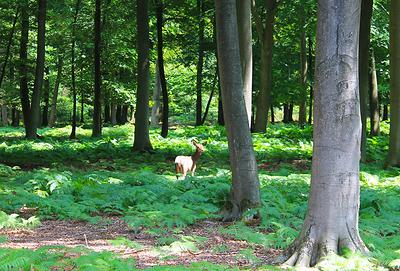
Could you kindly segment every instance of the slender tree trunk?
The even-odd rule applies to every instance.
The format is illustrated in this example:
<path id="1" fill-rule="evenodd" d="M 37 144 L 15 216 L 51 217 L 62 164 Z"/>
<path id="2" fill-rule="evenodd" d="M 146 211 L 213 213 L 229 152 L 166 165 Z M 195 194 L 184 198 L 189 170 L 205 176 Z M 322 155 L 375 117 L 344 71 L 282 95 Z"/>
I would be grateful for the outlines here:
<path id="1" fill-rule="evenodd" d="M 121 111 L 122 117 L 121 115 L 122 123 L 123 124 L 124 124 L 128 122 L 128 117 L 129 105 L 123 105 L 122 108 L 122 113 Z M 148 123 L 148 119 L 147 117 L 147 121 Z"/>
<path id="2" fill-rule="evenodd" d="M 283 123 L 289 123 L 289 104 L 287 103 L 286 102 L 283 106 Z"/>
<path id="3" fill-rule="evenodd" d="M 389 113 L 388 104 L 384 104 L 383 107 L 382 121 L 388 121 L 389 119 Z"/>
<path id="4" fill-rule="evenodd" d="M 292 122 L 294 121 L 293 118 L 293 112 L 294 106 L 291 102 L 289 105 L 288 112 L 288 122 Z"/>
<path id="5" fill-rule="evenodd" d="M 94 55 L 95 76 L 94 81 L 94 105 L 93 122 L 92 137 L 96 137 L 101 136 L 102 132 L 101 104 L 101 44 L 101 0 L 95 0 L 96 7 L 95 14 L 95 24 Z"/>
<path id="6" fill-rule="evenodd" d="M 160 99 L 162 90 L 161 87 L 160 77 L 158 60 L 157 59 L 156 67 L 156 71 L 154 88 L 153 93 L 153 104 L 151 116 L 151 126 L 154 127 L 158 127 L 160 120 L 161 113 L 160 111 L 161 101 Z"/>
<path id="7" fill-rule="evenodd" d="M 309 86 L 310 90 L 309 103 L 309 111 L 308 122 L 311 126 L 312 122 L 313 110 L 313 57 L 312 53 L 313 43 L 311 35 L 308 38 L 308 63 L 309 69 L 308 67 L 309 77 Z"/>
<path id="8" fill-rule="evenodd" d="M 5 53 L 5 58 L 1 67 L 0 76 L 0 89 L 2 85 L 2 83 L 4 78 L 7 65 L 10 54 L 13 41 L 14 37 L 15 30 L 16 28 L 16 24 L 18 20 L 19 12 L 19 7 L 17 7 L 15 15 L 13 21 L 12 27 L 10 31 L 9 37 Z"/>
<path id="9" fill-rule="evenodd" d="M 137 95 L 136 104 L 135 125 L 135 129 L 133 149 L 135 151 L 150 151 L 152 148 L 149 136 L 149 66 L 150 64 L 149 57 L 149 5 L 148 0 L 144 0 L 142 1 L 137 1 L 137 52 L 138 56 L 137 65 Z"/>
<path id="10" fill-rule="evenodd" d="M 243 92 L 243 86 L 240 57 L 238 32 L 237 27 L 236 4 L 236 0 L 215 0 L 216 10 L 217 37 L 219 64 L 219 70 L 221 81 L 222 96 L 228 141 L 232 174 L 232 185 L 230 197 L 226 205 L 225 220 L 234 220 L 240 218 L 245 210 L 259 205 L 260 201 L 259 184 L 256 159 L 254 153 L 248 119 Z"/>
<path id="11" fill-rule="evenodd" d="M 76 138 L 77 116 L 77 95 L 76 86 L 75 65 L 75 56 L 76 34 L 76 25 L 78 17 L 80 6 L 81 0 L 77 0 L 75 6 L 75 12 L 72 25 L 72 29 L 71 58 L 71 82 L 73 97 L 73 102 L 72 123 L 72 128 L 70 136 L 70 139 L 74 139 Z"/>
<path id="12" fill-rule="evenodd" d="M 273 37 L 275 20 L 275 16 L 277 8 L 277 0 L 266 0 L 267 19 L 265 29 L 263 28 L 261 20 L 253 4 L 253 14 L 255 18 L 257 30 L 259 37 L 261 48 L 261 57 L 260 80 L 260 89 L 256 104 L 256 117 L 254 127 L 254 132 L 265 132 L 268 120 L 268 112 L 270 108 L 271 101 L 272 79 L 272 53 L 274 42 Z"/>
<path id="13" fill-rule="evenodd" d="M 45 69 L 46 73 L 46 77 L 44 81 L 44 91 L 43 95 L 44 99 L 44 103 L 42 113 L 42 125 L 43 127 L 47 127 L 49 123 L 48 120 L 49 105 L 50 85 L 50 80 L 49 76 L 50 76 L 49 68 L 47 66 Z"/>
<path id="14" fill-rule="evenodd" d="M 222 126 L 226 125 L 225 124 L 223 109 L 222 98 L 221 92 L 222 92 L 220 85 L 220 83 L 218 83 L 219 94 L 218 101 L 218 124 Z M 218 81 L 220 82 L 220 78 Z"/>
<path id="15" fill-rule="evenodd" d="M 369 78 L 369 57 L 370 37 L 371 15 L 372 17 L 373 0 L 362 0 L 361 13 L 360 31 L 359 54 L 359 70 L 360 92 L 360 100 L 361 116 L 362 126 L 361 149 L 361 161 L 365 162 L 366 158 L 367 130 L 366 127 L 367 122 L 368 106 Z"/>
<path id="16" fill-rule="evenodd" d="M 204 42 L 204 0 L 197 0 L 197 11 L 199 15 L 199 22 L 198 45 L 198 55 L 197 70 L 196 93 L 196 126 L 201 125 L 202 115 L 202 88 L 203 74 L 204 52 L 203 46 Z"/>
<path id="17" fill-rule="evenodd" d="M 217 67 L 215 75 L 213 81 L 212 88 L 209 99 L 207 103 L 204 115 L 202 119 L 201 124 L 202 126 L 205 122 L 206 118 L 208 114 L 212 99 L 214 95 L 215 90 L 217 82 L 218 75 L 218 64 Z"/>
<path id="18" fill-rule="evenodd" d="M 6 105 L 2 105 L 0 106 L 1 108 L 1 112 L 2 126 L 8 126 L 8 116 L 7 112 L 8 110 Z"/>
<path id="19" fill-rule="evenodd" d="M 161 83 L 163 100 L 162 113 L 162 127 L 161 136 L 166 138 L 168 134 L 168 129 L 169 107 L 168 94 L 164 68 L 163 49 L 163 35 L 162 31 L 163 27 L 163 15 L 164 5 L 162 0 L 159 0 L 157 6 L 156 10 L 157 20 L 157 36 L 158 44 L 157 48 L 159 65 L 159 70 Z"/>
<path id="20" fill-rule="evenodd" d="M 14 127 L 18 127 L 19 125 L 20 118 L 19 115 L 20 115 L 18 110 L 16 106 L 13 106 L 12 109 L 12 126 Z"/>
<path id="21" fill-rule="evenodd" d="M 306 111 L 307 91 L 307 74 L 308 70 L 307 55 L 306 36 L 305 31 L 305 23 L 304 12 L 303 10 L 303 15 L 301 15 L 301 26 L 300 45 L 301 49 L 300 51 L 301 73 L 300 79 L 301 87 L 301 94 L 299 108 L 299 119 L 298 119 L 300 127 L 304 127 L 307 121 Z"/>
<path id="22" fill-rule="evenodd" d="M 117 105 L 116 108 L 116 120 L 118 125 L 121 125 L 123 121 L 122 120 L 122 107 L 121 105 Z"/>
<path id="23" fill-rule="evenodd" d="M 84 92 L 85 91 L 81 90 L 81 114 L 80 123 L 84 123 L 84 103 L 85 105 L 84 100 Z"/>
<path id="24" fill-rule="evenodd" d="M 359 198 L 359 169 L 361 126 L 358 77 L 358 49 L 361 0 L 345 1 L 336 2 L 328 0 L 320 0 L 318 7 L 317 43 L 316 56 L 316 82 L 313 145 L 311 188 L 307 214 L 301 231 L 298 237 L 293 243 L 277 260 L 288 265 L 305 266 L 314 266 L 322 257 L 332 253 L 339 253 L 344 247 L 354 251 L 366 252 L 367 250 L 359 235 L 358 226 Z"/>
<path id="25" fill-rule="evenodd" d="M 274 107 L 272 104 L 271 106 L 271 122 L 272 124 L 275 123 Z"/>
<path id="26" fill-rule="evenodd" d="M 54 86 L 52 98 L 50 115 L 49 122 L 49 127 L 54 127 L 56 121 L 57 115 L 57 103 L 59 88 L 60 83 L 62 75 L 63 61 L 63 59 L 60 53 L 59 52 L 58 59 L 57 70 L 57 74 Z"/>
<path id="27" fill-rule="evenodd" d="M 252 6 L 251 0 L 236 0 L 237 15 L 238 19 L 238 25 L 239 43 L 241 66 L 242 70 L 242 74 L 244 89 L 244 96 L 247 114 L 250 127 L 252 122 L 251 123 L 252 111 L 252 82 L 253 63 L 252 48 L 252 31 L 251 10 Z"/>
<path id="28" fill-rule="evenodd" d="M 375 136 L 379 135 L 380 131 L 380 121 L 378 93 L 378 89 L 377 74 L 375 64 L 375 59 L 374 52 L 372 49 L 371 53 L 370 62 L 370 88 L 369 86 L 370 94 L 370 128 L 371 126 L 370 134 L 371 136 Z"/>
<path id="29" fill-rule="evenodd" d="M 111 125 L 114 126 L 117 124 L 117 106 L 114 101 L 113 103 L 112 101 L 111 106 Z"/>
<path id="30" fill-rule="evenodd" d="M 400 166 L 400 1 L 392 0 L 390 3 L 391 7 L 390 8 L 390 86 L 391 90 L 390 97 L 390 129 L 389 150 L 387 162 L 387 166 Z"/>
<path id="31" fill-rule="evenodd" d="M 20 96 L 23 115 L 24 126 L 26 135 L 30 129 L 30 104 L 28 82 L 28 58 L 27 49 L 29 34 L 29 0 L 21 0 L 20 4 L 21 12 L 21 27 L 20 48 L 19 52 L 20 56 L 20 64 L 19 68 L 20 78 Z"/>
<path id="32" fill-rule="evenodd" d="M 104 123 L 110 123 L 111 121 L 111 109 L 109 99 L 109 97 L 105 97 L 106 103 L 105 101 L 104 108 Z"/>
<path id="33" fill-rule="evenodd" d="M 34 88 L 33 88 L 31 105 L 30 110 L 30 123 L 29 127 L 27 131 L 26 137 L 32 139 L 37 139 L 37 129 L 40 124 L 40 108 L 41 92 L 43 81 L 44 74 L 45 54 L 45 33 L 46 11 L 46 0 L 38 0 L 38 24 L 37 47 L 37 53 L 35 75 Z"/>

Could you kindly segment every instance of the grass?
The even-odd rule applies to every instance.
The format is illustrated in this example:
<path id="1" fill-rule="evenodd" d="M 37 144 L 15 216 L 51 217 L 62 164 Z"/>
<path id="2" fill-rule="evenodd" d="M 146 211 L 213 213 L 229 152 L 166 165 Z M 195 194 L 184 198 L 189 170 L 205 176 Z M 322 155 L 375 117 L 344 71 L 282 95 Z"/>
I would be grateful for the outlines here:
<path id="1" fill-rule="evenodd" d="M 0 227 L 34 227 L 44 219 L 62 219 L 83 220 L 96 223 L 102 220 L 105 215 L 117 215 L 123 217 L 134 231 L 145 229 L 149 232 L 166 231 L 178 231 L 202 219 L 219 218 L 219 211 L 230 189 L 229 161 L 225 131 L 222 127 L 178 127 L 170 132 L 168 140 L 160 137 L 158 129 L 150 132 L 155 154 L 138 154 L 131 151 L 133 131 L 130 125 L 112 128 L 105 128 L 103 137 L 96 139 L 90 137 L 90 130 L 79 128 L 77 134 L 79 140 L 73 141 L 68 140 L 70 127 L 40 130 L 45 139 L 33 141 L 23 139 L 23 128 L 0 128 Z M 249 247 L 238 255 L 261 270 L 271 270 L 272 267 L 260 267 L 261 262 L 253 252 L 253 246 L 260 245 L 265 248 L 285 249 L 294 239 L 300 230 L 307 207 L 312 150 L 312 129 L 309 125 L 303 130 L 293 125 L 271 125 L 266 134 L 254 134 L 253 139 L 259 165 L 263 205 L 260 209 L 263 218 L 258 226 L 249 226 L 242 222 L 219 228 L 221 232 L 248 243 Z M 382 136 L 368 138 L 368 158 L 366 164 L 361 165 L 361 186 L 360 230 L 363 239 L 371 252 L 370 259 L 350 254 L 343 257 L 333 257 L 319 266 L 319 270 L 376 270 L 384 268 L 394 268 L 400 264 L 400 169 L 392 168 L 384 170 L 382 167 L 388 144 L 388 124 L 382 123 Z M 97 253 L 81 249 L 51 248 L 44 247 L 34 252 L 28 250 L 0 249 L 1 268 L 16 270 L 47 270 L 52 266 L 74 266 L 81 270 L 134 270 L 134 260 L 125 260 L 107 252 Z M 194 138 L 206 144 L 206 151 L 201 158 L 196 177 L 190 177 L 185 180 L 176 181 L 173 165 L 174 156 L 194 152 L 190 141 Z M 161 237 L 158 253 L 171 256 L 179 249 L 187 247 L 196 251 L 199 240 L 193 237 L 183 237 L 171 240 Z M 228 267 L 206 263 L 197 263 L 190 266 L 175 266 L 173 270 L 227 270 Z M 133 246 L 138 245 L 127 239 L 110 240 L 114 245 Z M 23 217 L 23 209 L 31 210 L 33 214 Z M 172 270 L 167 267 L 155 267 L 149 270 Z M 215 247 L 215 251 L 225 250 L 223 244 Z M 60 255 L 71 255 L 64 261 Z M 347 264 L 353 268 L 344 269 Z"/>

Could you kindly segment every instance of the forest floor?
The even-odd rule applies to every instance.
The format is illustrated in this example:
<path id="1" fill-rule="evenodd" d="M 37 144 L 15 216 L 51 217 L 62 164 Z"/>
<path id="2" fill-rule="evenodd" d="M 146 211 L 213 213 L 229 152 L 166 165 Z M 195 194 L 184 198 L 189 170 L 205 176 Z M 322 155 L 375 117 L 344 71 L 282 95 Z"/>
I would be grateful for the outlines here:
<path id="1" fill-rule="evenodd" d="M 221 223 L 219 213 L 230 188 L 229 160 L 225 133 L 223 127 L 178 127 L 170 132 L 168 140 L 160 137 L 157 130 L 151 130 L 151 140 L 155 151 L 151 154 L 132 153 L 132 127 L 126 126 L 105 128 L 103 138 L 90 138 L 90 130 L 78 128 L 78 140 L 68 141 L 69 127 L 39 130 L 44 139 L 33 141 L 24 139 L 22 128 L 0 128 L 0 215 L 0 270 L 133 270 L 137 269 L 156 270 L 281 270 L 268 264 L 295 239 L 301 227 L 307 207 L 312 151 L 312 127 L 301 129 L 294 125 L 271 125 L 266 134 L 254 134 L 253 139 L 258 163 L 263 205 L 257 210 L 249 210 L 249 215 L 257 211 L 263 215 L 260 220 L 251 222 Z M 329 258 L 318 266 L 317 270 L 397 270 L 400 263 L 400 168 L 383 169 L 382 164 L 388 145 L 388 125 L 383 123 L 381 136 L 368 139 L 368 160 L 361 167 L 360 233 L 372 254 L 367 258 L 356 254 L 346 254 L 342 257 Z M 196 176 L 176 181 L 173 164 L 175 155 L 190 155 L 194 148 L 191 144 L 193 137 L 205 144 L 206 150 L 200 160 Z"/>

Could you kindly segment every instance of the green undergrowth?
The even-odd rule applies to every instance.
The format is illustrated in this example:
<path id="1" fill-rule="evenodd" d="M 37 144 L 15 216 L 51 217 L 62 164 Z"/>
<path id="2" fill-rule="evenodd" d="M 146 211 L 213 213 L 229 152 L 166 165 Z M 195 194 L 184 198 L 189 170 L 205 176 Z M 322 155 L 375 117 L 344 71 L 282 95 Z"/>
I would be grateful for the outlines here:
<path id="1" fill-rule="evenodd" d="M 181 249 L 187 249 L 195 253 L 202 240 L 182 236 L 170 237 L 164 233 L 177 232 L 203 219 L 217 219 L 230 189 L 229 161 L 225 131 L 222 127 L 178 127 L 170 131 L 168 140 L 159 136 L 159 130 L 151 130 L 151 138 L 155 152 L 140 154 L 131 152 L 132 140 L 132 128 L 128 125 L 105 129 L 103 137 L 95 139 L 90 137 L 90 130 L 78 128 L 78 140 L 71 141 L 67 138 L 70 127 L 39 130 L 44 139 L 32 141 L 23 139 L 23 129 L 9 128 L 0 128 L 0 228 L 27 228 L 36 226 L 44 219 L 67 219 L 88 221 L 92 223 L 107 223 L 107 216 L 121 216 L 135 233 L 143 231 L 158 236 L 158 246 L 151 252 L 160 257 L 171 257 Z M 232 238 L 248 242 L 248 248 L 239 252 L 238 260 L 246 260 L 252 267 L 261 270 L 272 270 L 273 267 L 261 267 L 262 262 L 253 252 L 259 246 L 267 249 L 285 249 L 296 237 L 300 229 L 306 212 L 310 178 L 312 147 L 312 127 L 301 129 L 294 125 L 271 125 L 265 134 L 254 134 L 253 139 L 260 171 L 262 206 L 257 210 L 249 210 L 249 217 L 257 211 L 262 214 L 260 222 L 256 226 L 241 222 L 220 227 L 219 232 Z M 343 257 L 330 257 L 319 266 L 320 270 L 375 270 L 380 266 L 395 268 L 400 264 L 400 169 L 392 168 L 386 170 L 382 168 L 388 145 L 388 125 L 383 123 L 381 136 L 368 139 L 367 163 L 361 165 L 360 233 L 371 252 L 368 258 L 348 254 Z M 43 248 L 36 251 L 0 249 L 0 260 L 24 270 L 33 266 L 35 270 L 48 270 L 45 265 L 52 266 L 70 265 L 79 266 L 80 270 L 134 270 L 135 262 L 119 259 L 115 254 L 68 251 L 64 248 Z M 173 160 L 176 155 L 190 155 L 194 149 L 190 142 L 194 138 L 205 144 L 206 150 L 200 160 L 196 176 L 176 181 Z M 173 270 L 233 270 L 225 266 L 202 263 L 189 266 L 174 267 Z M 111 245 L 137 248 L 140 244 L 128 239 L 109 240 Z M 223 243 L 212 249 L 218 254 L 227 249 Z M 171 270 L 170 267 L 154 267 L 148 270 Z M 69 255 L 67 260 L 62 260 L 60 255 Z M 342 266 L 353 266 L 347 269 Z"/>

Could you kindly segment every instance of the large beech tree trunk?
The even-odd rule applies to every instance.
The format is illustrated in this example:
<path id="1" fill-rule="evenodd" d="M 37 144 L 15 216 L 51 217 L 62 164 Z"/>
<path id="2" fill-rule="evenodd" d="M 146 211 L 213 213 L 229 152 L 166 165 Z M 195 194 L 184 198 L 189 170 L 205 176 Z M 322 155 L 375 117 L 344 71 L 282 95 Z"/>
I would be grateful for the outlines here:
<path id="1" fill-rule="evenodd" d="M 95 68 L 94 89 L 94 107 L 93 120 L 92 137 L 96 137 L 101 136 L 102 132 L 101 104 L 101 0 L 96 0 L 95 3 L 96 8 L 95 11 L 95 27 L 94 50 L 94 64 Z"/>
<path id="2" fill-rule="evenodd" d="M 252 3 L 251 0 L 236 0 L 238 23 L 239 44 L 240 52 L 240 57 L 242 70 L 242 74 L 244 90 L 244 96 L 246 108 L 249 124 L 251 127 L 252 107 L 252 77 L 253 67 L 252 44 L 252 34 L 251 7 Z"/>
<path id="3" fill-rule="evenodd" d="M 389 150 L 387 162 L 387 165 L 394 166 L 400 166 L 400 1 L 396 0 L 392 0 L 390 10 L 390 81 L 391 92 L 390 97 L 390 129 Z"/>
<path id="4" fill-rule="evenodd" d="M 136 102 L 135 125 L 135 129 L 133 149 L 135 151 L 148 151 L 152 149 L 149 136 L 149 63 L 149 14 L 149 5 L 148 0 L 137 1 L 137 52 L 138 56 L 137 69 L 137 97 Z"/>
<path id="5" fill-rule="evenodd" d="M 311 34 L 308 38 L 308 63 L 309 83 L 310 90 L 309 99 L 309 109 L 308 124 L 312 125 L 313 106 L 313 92 L 314 87 L 313 86 L 313 57 L 312 52 L 313 42 L 311 36 Z"/>
<path id="6" fill-rule="evenodd" d="M 59 87 L 62 75 L 63 59 L 60 53 L 59 52 L 58 59 L 57 70 L 57 74 L 54 86 L 52 98 L 50 115 L 49 120 L 49 127 L 54 127 L 56 121 L 57 115 L 57 103 Z"/>
<path id="7" fill-rule="evenodd" d="M 379 108 L 378 89 L 377 74 L 375 64 L 375 59 L 374 52 L 372 49 L 371 53 L 370 62 L 370 85 L 369 89 L 370 93 L 369 92 L 370 102 L 370 135 L 373 136 L 379 135 L 380 131 L 380 115 Z"/>
<path id="8" fill-rule="evenodd" d="M 244 211 L 252 207 L 258 206 L 260 202 L 259 184 L 257 166 L 254 153 L 248 119 L 243 92 L 243 86 L 238 37 L 236 9 L 236 0 L 215 0 L 216 10 L 217 38 L 219 64 L 219 70 L 221 82 L 222 96 L 225 123 L 227 132 L 230 155 L 230 161 L 232 173 L 232 184 L 230 197 L 225 210 L 224 220 L 234 220 L 240 218 Z"/>
<path id="9" fill-rule="evenodd" d="M 373 4 L 373 0 L 362 0 L 361 9 L 360 35 L 359 48 L 359 60 L 360 100 L 361 116 L 362 126 L 361 149 L 361 161 L 365 162 L 366 158 L 367 130 L 366 127 L 367 122 L 368 108 L 369 79 L 369 58 L 370 36 L 371 20 Z"/>
<path id="10" fill-rule="evenodd" d="M 272 53 L 274 42 L 273 37 L 275 20 L 275 16 L 277 8 L 277 0 L 266 0 L 266 5 L 267 19 L 265 29 L 254 5 L 252 11 L 255 19 L 257 31 L 258 32 L 261 48 L 261 57 L 260 80 L 260 88 L 256 104 L 256 115 L 254 127 L 254 132 L 265 132 L 268 120 L 268 112 L 270 108 L 271 101 L 272 81 Z"/>
<path id="11" fill-rule="evenodd" d="M 358 226 L 359 198 L 359 169 L 361 126 L 358 77 L 358 49 L 361 0 L 343 1 L 319 0 L 318 15 L 316 61 L 316 72 L 313 147 L 311 187 L 309 198 L 308 211 L 300 235 L 278 259 L 288 265 L 305 266 L 313 266 L 324 256 L 330 253 L 340 253 L 344 247 L 354 251 L 366 252 L 367 250 L 359 235 Z"/>

